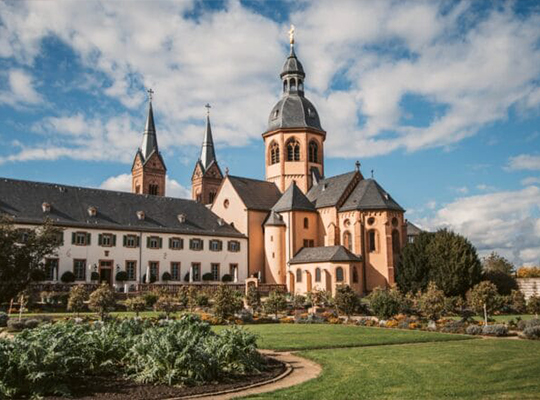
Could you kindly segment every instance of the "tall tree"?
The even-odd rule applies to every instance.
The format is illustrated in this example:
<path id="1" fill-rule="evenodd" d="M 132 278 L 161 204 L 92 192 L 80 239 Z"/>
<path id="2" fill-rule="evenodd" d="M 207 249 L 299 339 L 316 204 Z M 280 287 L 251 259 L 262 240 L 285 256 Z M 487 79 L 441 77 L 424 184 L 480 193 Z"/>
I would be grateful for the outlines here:
<path id="1" fill-rule="evenodd" d="M 399 288 L 404 293 L 408 292 L 415 293 L 422 291 L 427 287 L 429 280 L 429 261 L 427 251 L 427 247 L 433 239 L 434 234 L 429 232 L 422 232 L 417 237 L 414 242 L 406 245 L 403 250 L 396 271 L 396 281 Z"/>
<path id="2" fill-rule="evenodd" d="M 44 259 L 48 256 L 52 256 L 60 244 L 59 237 L 62 231 L 58 228 L 53 226 L 51 222 L 47 221 L 38 228 L 21 231 L 15 227 L 13 219 L 6 216 L 0 216 L 0 303 L 8 301 L 27 288 L 31 281 L 42 279 L 44 271 Z"/>
<path id="3" fill-rule="evenodd" d="M 515 269 L 514 265 L 505 258 L 493 252 L 482 260 L 483 274 L 483 279 L 492 282 L 497 288 L 499 294 L 504 295 L 510 295 L 513 290 L 518 290 L 519 288 L 516 279 L 514 275 Z"/>

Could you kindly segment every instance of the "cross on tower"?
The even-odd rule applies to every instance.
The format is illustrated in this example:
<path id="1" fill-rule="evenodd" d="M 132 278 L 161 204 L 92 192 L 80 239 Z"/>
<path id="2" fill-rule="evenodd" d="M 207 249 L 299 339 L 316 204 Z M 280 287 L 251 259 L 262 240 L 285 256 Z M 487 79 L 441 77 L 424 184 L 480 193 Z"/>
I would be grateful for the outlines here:
<path id="1" fill-rule="evenodd" d="M 209 115 L 211 106 L 208 102 L 205 106 L 205 107 L 207 110 L 207 115 Z"/>
<path id="2" fill-rule="evenodd" d="M 154 92 L 150 87 L 147 91 L 148 93 L 148 97 L 149 101 L 152 101 L 153 96 Z"/>

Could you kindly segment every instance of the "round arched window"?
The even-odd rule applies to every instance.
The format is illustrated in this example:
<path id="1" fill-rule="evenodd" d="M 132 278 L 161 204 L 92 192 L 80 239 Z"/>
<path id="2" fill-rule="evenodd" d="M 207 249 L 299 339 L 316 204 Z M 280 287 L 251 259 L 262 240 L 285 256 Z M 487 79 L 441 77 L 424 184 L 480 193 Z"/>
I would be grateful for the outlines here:
<path id="1" fill-rule="evenodd" d="M 223 207 L 227 209 L 229 206 L 229 200 L 227 199 L 225 199 L 223 203 Z"/>
<path id="2" fill-rule="evenodd" d="M 397 227 L 398 225 L 398 220 L 395 216 L 392 220 L 392 225 L 393 227 Z"/>
<path id="3" fill-rule="evenodd" d="M 375 223 L 375 219 L 374 217 L 370 217 L 369 219 L 368 217 L 367 224 L 369 225 L 373 225 Z"/>

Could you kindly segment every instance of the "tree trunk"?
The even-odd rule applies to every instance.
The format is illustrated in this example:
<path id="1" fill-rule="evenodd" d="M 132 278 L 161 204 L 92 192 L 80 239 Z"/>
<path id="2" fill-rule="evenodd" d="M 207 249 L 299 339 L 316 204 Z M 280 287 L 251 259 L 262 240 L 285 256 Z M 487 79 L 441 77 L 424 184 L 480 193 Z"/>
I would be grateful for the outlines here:
<path id="1" fill-rule="evenodd" d="M 488 321 L 487 306 L 485 302 L 483 305 L 484 313 L 485 326 L 486 325 L 488 324 Z"/>

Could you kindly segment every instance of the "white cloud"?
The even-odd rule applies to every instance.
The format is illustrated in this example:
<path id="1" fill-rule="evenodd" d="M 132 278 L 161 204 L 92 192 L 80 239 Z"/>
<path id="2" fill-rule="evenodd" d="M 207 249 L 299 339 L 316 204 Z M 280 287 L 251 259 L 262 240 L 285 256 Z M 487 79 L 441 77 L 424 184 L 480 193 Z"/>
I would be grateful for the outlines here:
<path id="1" fill-rule="evenodd" d="M 521 180 L 521 184 L 525 186 L 536 184 L 540 184 L 540 177 L 528 177 Z"/>
<path id="2" fill-rule="evenodd" d="M 508 164 L 506 169 L 511 170 L 540 170 L 540 155 L 519 154 L 518 156 L 510 157 Z"/>
<path id="3" fill-rule="evenodd" d="M 9 105 L 16 106 L 20 104 L 31 105 L 42 103 L 43 99 L 42 96 L 36 91 L 33 77 L 28 73 L 20 69 L 12 69 L 7 72 L 7 85 L 9 86 L 9 90 L 0 91 L 0 104 L 4 103 Z"/>
<path id="4" fill-rule="evenodd" d="M 468 237 L 477 247 L 482 255 L 495 251 L 509 258 L 518 265 L 525 263 L 538 263 L 540 251 L 540 187 L 530 186 L 517 191 L 503 191 L 480 195 L 459 198 L 439 209 L 433 218 L 424 220 L 423 223 L 432 229 L 447 227 Z"/>
<path id="5" fill-rule="evenodd" d="M 100 184 L 100 188 L 110 190 L 127 192 L 131 192 L 132 178 L 131 174 L 121 174 L 119 175 L 110 177 Z M 166 194 L 168 197 L 185 198 L 191 198 L 191 191 L 180 184 L 180 183 L 173 179 L 170 179 L 167 175 L 166 182 Z"/>

